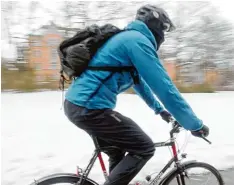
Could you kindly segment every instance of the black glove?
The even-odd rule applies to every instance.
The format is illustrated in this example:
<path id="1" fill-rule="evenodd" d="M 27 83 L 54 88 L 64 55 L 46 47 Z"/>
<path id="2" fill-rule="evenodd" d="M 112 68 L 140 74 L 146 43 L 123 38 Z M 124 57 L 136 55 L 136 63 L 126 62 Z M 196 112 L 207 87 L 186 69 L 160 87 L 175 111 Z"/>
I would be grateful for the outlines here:
<path id="1" fill-rule="evenodd" d="M 168 112 L 165 110 L 161 112 L 160 111 L 160 116 L 161 116 L 163 120 L 169 123 L 172 118 L 172 115 Z"/>
<path id="2" fill-rule="evenodd" d="M 209 135 L 209 128 L 205 125 L 203 125 L 203 126 L 200 130 L 196 131 L 191 131 L 191 134 L 196 137 L 203 137 L 201 136 L 206 137 Z"/>

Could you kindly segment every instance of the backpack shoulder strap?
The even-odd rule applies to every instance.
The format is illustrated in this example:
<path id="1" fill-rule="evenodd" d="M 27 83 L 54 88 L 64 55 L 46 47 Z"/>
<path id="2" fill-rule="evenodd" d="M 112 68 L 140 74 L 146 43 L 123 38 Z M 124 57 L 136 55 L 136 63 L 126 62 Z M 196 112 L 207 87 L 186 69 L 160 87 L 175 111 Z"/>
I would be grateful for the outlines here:
<path id="1" fill-rule="evenodd" d="M 99 71 L 106 71 L 115 72 L 113 73 L 118 72 L 118 73 L 125 72 L 130 72 L 131 75 L 133 79 L 134 83 L 135 84 L 139 84 L 139 76 L 137 70 L 136 71 L 135 67 L 131 66 L 123 66 L 119 67 L 109 66 L 88 66 L 87 68 L 88 70 Z"/>
<path id="2" fill-rule="evenodd" d="M 135 70 L 136 69 L 132 66 L 124 66 L 120 67 L 108 66 L 88 66 L 87 68 L 88 70 L 99 71 L 104 71 L 119 72 L 130 72 Z"/>

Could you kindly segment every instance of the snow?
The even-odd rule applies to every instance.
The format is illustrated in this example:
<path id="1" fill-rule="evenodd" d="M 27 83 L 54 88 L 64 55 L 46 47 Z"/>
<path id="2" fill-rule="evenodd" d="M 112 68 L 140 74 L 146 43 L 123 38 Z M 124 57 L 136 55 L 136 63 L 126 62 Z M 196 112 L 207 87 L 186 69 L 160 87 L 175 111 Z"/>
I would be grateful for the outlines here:
<path id="1" fill-rule="evenodd" d="M 6 93 L 2 94 L 1 126 L 2 162 L 2 185 L 28 184 L 39 178 L 53 173 L 64 172 L 76 173 L 76 164 L 83 168 L 87 165 L 94 149 L 92 141 L 88 135 L 83 131 L 75 127 L 65 116 L 61 107 L 62 97 L 60 92 L 42 92 L 38 93 L 24 93 L 20 94 Z M 201 139 L 192 137 L 188 132 L 184 131 L 178 135 L 178 145 L 181 147 L 187 140 L 188 142 L 185 151 L 188 155 L 188 160 L 197 160 L 209 163 L 219 169 L 225 169 L 234 167 L 234 138 L 233 134 L 234 126 L 233 116 L 234 104 L 234 92 L 221 92 L 223 93 L 205 94 L 182 94 L 186 99 L 200 118 L 210 127 L 210 136 L 207 138 L 212 141 L 212 146 Z M 117 104 L 116 110 L 136 121 L 142 128 L 155 142 L 164 141 L 169 138 L 169 133 L 170 125 L 162 121 L 160 117 L 155 115 L 140 98 L 135 95 L 120 95 Z M 146 165 L 136 178 L 137 179 L 146 177 L 145 175 L 155 171 L 159 171 L 167 162 L 171 156 L 171 152 L 167 148 L 157 148 L 154 156 Z M 90 175 L 96 182 L 103 182 L 104 180 L 100 167 L 97 161 Z M 104 155 L 106 165 L 108 158 Z"/>

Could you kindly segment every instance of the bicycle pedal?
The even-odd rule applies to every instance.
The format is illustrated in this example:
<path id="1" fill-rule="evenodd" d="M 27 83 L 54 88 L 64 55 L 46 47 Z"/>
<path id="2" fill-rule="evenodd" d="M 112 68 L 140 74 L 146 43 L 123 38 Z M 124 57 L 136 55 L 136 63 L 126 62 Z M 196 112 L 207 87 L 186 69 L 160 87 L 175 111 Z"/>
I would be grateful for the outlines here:
<path id="1" fill-rule="evenodd" d="M 181 155 L 182 158 L 187 158 L 187 153 L 184 153 L 182 154 Z"/>

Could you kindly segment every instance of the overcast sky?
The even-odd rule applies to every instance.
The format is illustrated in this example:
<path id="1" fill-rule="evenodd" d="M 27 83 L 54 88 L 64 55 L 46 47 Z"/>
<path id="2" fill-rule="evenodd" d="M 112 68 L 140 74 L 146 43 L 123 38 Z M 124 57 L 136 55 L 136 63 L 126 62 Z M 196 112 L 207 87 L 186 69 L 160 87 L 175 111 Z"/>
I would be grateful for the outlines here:
<path id="1" fill-rule="evenodd" d="M 40 25 L 48 23 L 48 20 L 52 20 L 53 19 L 52 15 L 59 14 L 59 5 L 60 7 L 62 1 L 54 0 L 41 0 L 40 3 L 43 8 L 39 8 L 36 13 L 38 16 L 42 17 L 38 19 L 38 25 L 34 24 L 33 27 L 37 27 Z M 234 24 L 234 12 L 232 4 L 233 4 L 233 1 L 229 0 L 208 0 L 219 9 L 224 17 Z M 7 35 L 4 22 L 4 14 L 2 11 L 1 22 L 1 47 L 1 51 L 2 56 L 7 57 L 16 55 L 15 54 L 14 47 L 8 44 Z M 22 26 L 15 27 L 14 32 L 16 31 L 20 33 L 24 33 L 24 35 L 27 31 L 27 27 L 20 25 Z M 20 1 L 18 0 L 23 7 L 27 8 L 28 5 L 30 1 L 25 0 Z M 117 26 L 123 27 L 125 23 L 124 21 L 118 20 L 120 21 L 116 22 Z M 44 8 L 48 10 L 52 14 L 44 12 L 43 10 Z M 153 3 L 156 1 L 147 1 Z M 23 14 L 25 15 L 28 13 L 26 12 Z M 42 18 L 46 16 L 46 19 Z"/>

